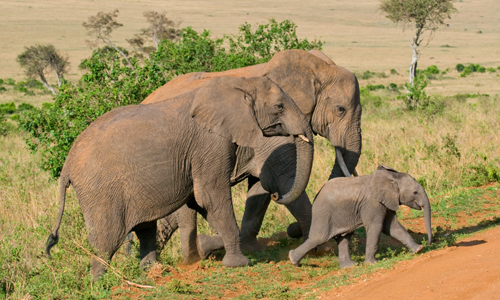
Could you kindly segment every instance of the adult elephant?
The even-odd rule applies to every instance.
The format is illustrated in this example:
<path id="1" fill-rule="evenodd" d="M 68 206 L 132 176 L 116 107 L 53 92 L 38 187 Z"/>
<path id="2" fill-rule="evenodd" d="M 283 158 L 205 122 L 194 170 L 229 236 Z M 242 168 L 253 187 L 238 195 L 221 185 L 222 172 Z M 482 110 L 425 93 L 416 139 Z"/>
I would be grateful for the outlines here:
<path id="1" fill-rule="evenodd" d="M 287 50 L 278 53 L 267 63 L 223 72 L 213 73 L 200 72 L 187 74 L 177 77 L 158 89 L 144 100 L 143 103 L 151 103 L 163 100 L 165 95 L 185 93 L 215 78 L 226 76 L 267 76 L 281 87 L 293 100 L 304 114 L 311 125 L 313 132 L 327 138 L 336 150 L 336 160 L 329 178 L 348 176 L 354 172 L 359 159 L 362 143 L 360 122 L 361 116 L 361 108 L 358 81 L 353 73 L 337 65 L 320 51 Z M 239 169 L 234 170 L 233 184 L 249 176 L 249 191 L 241 227 L 241 235 L 242 249 L 253 250 L 262 248 L 256 239 L 271 198 L 270 193 L 266 191 L 266 173 L 259 173 L 259 168 L 253 172 L 248 170 L 263 163 L 267 158 L 257 157 L 250 151 L 240 150 L 247 156 L 240 160 Z M 196 214 L 184 207 L 174 215 L 160 221 L 160 245 L 165 242 L 178 227 L 181 232 L 181 242 L 185 262 L 199 261 L 196 245 Z M 308 234 L 311 220 L 311 205 L 308 196 L 304 193 L 292 204 L 286 206 L 301 226 L 290 226 L 289 231 L 292 236 L 297 237 Z M 203 256 L 222 245 L 222 239 L 199 236 L 198 247 Z M 280 170 L 290 159 L 290 147 L 282 146 L 282 152 L 273 152 L 277 158 L 268 160 L 274 170 Z M 287 190 L 286 181 L 279 181 L 276 187 Z"/>
<path id="2" fill-rule="evenodd" d="M 226 250 L 223 265 L 230 267 L 249 265 L 249 260 L 240 252 L 239 231 L 232 206 L 230 177 L 236 163 L 236 153 L 238 146 L 261 147 L 267 139 L 279 138 L 270 136 L 282 135 L 295 137 L 297 152 L 303 153 L 306 161 L 290 193 L 282 195 L 274 194 L 278 203 L 289 204 L 304 191 L 307 184 L 313 155 L 312 132 L 306 119 L 291 99 L 274 83 L 266 77 L 242 78 L 223 77 L 214 79 L 195 90 L 171 100 L 147 105 L 133 105 L 115 109 L 98 118 L 78 137 L 71 149 L 61 172 L 60 187 L 60 208 L 55 228 L 47 241 L 46 255 L 50 256 L 50 249 L 58 242 L 58 233 L 64 208 L 66 188 L 71 184 L 76 192 L 89 234 L 88 238 L 100 258 L 110 260 L 129 232 L 134 230 L 140 242 L 141 266 L 156 260 L 156 221 L 172 213 L 186 203 L 201 207 L 222 236 Z M 92 274 L 95 280 L 104 272 L 104 266 L 95 258 L 92 264 Z"/>

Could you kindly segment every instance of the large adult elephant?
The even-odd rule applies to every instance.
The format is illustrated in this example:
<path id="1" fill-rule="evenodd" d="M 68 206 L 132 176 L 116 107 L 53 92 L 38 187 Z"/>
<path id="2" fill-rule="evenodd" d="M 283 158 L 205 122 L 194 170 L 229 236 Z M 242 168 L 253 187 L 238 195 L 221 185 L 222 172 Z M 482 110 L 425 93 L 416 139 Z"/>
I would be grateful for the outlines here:
<path id="1" fill-rule="evenodd" d="M 66 188 L 71 184 L 75 191 L 84 216 L 89 241 L 103 260 L 110 260 L 130 231 L 135 231 L 140 243 L 141 266 L 156 259 L 156 228 L 157 220 L 171 214 L 186 203 L 200 207 L 207 212 L 206 216 L 222 236 L 227 251 L 222 264 L 229 267 L 246 266 L 250 261 L 241 253 L 239 231 L 232 206 L 230 178 L 236 163 L 236 153 L 238 146 L 257 148 L 276 135 L 293 136 L 298 150 L 306 161 L 301 170 L 302 176 L 298 176 L 291 193 L 280 195 L 271 189 L 280 204 L 290 204 L 304 191 L 308 181 L 313 157 L 312 132 L 308 122 L 289 96 L 267 77 L 242 78 L 226 77 L 212 80 L 197 89 L 172 100 L 146 105 L 133 105 L 115 109 L 101 116 L 80 134 L 71 149 L 61 172 L 60 187 L 60 208 L 55 228 L 47 241 L 46 255 L 50 256 L 50 249 L 58 242 L 58 233 L 64 208 Z M 92 274 L 96 280 L 104 271 L 104 267 L 95 258 L 92 265 Z"/>
<path id="2" fill-rule="evenodd" d="M 182 75 L 170 81 L 146 98 L 142 103 L 151 103 L 163 100 L 165 95 L 185 93 L 215 78 L 226 76 L 267 76 L 281 87 L 293 100 L 306 117 L 315 133 L 327 138 L 336 150 L 336 160 L 329 178 L 348 176 L 354 172 L 359 159 L 362 143 L 360 122 L 361 116 L 360 94 L 357 79 L 353 73 L 337 65 L 320 51 L 287 50 L 278 53 L 267 63 L 223 72 L 213 73 L 200 72 Z M 279 151 L 273 151 L 275 158 L 255 156 L 252 151 L 240 150 L 238 169 L 235 169 L 232 180 L 233 184 L 249 176 L 249 191 L 241 227 L 241 240 L 243 249 L 252 250 L 261 248 L 256 239 L 271 198 L 268 187 L 266 172 L 260 173 L 263 162 L 267 160 L 270 168 L 286 174 L 291 169 L 287 169 L 287 162 L 294 162 L 292 148 L 284 145 L 288 142 L 284 141 Z M 181 242 L 185 262 L 191 262 L 199 259 L 196 247 L 196 214 L 184 207 L 175 214 L 160 221 L 160 245 L 165 242 L 178 227 L 181 232 Z M 297 220 L 301 228 L 294 227 L 293 237 L 308 236 L 311 219 L 311 205 L 308 196 L 304 193 L 292 204 L 286 206 Z M 222 239 L 199 236 L 198 247 L 203 255 L 222 246 Z M 283 180 L 276 183 L 276 189 L 287 190 L 289 185 Z"/>

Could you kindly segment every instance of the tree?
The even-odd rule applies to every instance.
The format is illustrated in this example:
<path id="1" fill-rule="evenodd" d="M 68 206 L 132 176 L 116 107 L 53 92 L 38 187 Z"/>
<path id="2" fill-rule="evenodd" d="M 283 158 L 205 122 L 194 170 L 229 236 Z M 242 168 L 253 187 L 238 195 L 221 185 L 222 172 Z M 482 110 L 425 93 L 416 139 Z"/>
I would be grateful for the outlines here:
<path id="1" fill-rule="evenodd" d="M 151 39 L 155 46 L 155 50 L 158 50 L 159 44 L 161 40 L 175 40 L 181 36 L 182 30 L 176 29 L 181 23 L 181 21 L 177 23 L 171 20 L 166 17 L 166 11 L 160 14 L 155 11 L 151 11 L 147 12 L 144 12 L 143 15 L 146 19 L 149 26 L 148 28 L 142 29 L 142 33 L 140 35 L 136 35 L 136 39 L 127 40 L 130 44 L 134 45 L 134 41 L 138 45 L 144 46 L 146 40 Z"/>
<path id="2" fill-rule="evenodd" d="M 398 25 L 401 24 L 404 30 L 408 28 L 415 28 L 415 33 L 412 39 L 411 46 L 413 52 L 412 61 L 409 68 L 409 77 L 410 85 L 413 86 L 413 81 L 417 74 L 417 62 L 419 58 L 420 50 L 419 48 L 424 39 L 424 33 L 429 32 L 428 42 L 430 41 L 438 27 L 445 24 L 443 20 L 451 18 L 451 14 L 457 11 L 453 5 L 454 0 L 381 0 L 380 9 L 385 13 L 387 18 Z"/>
<path id="3" fill-rule="evenodd" d="M 99 12 L 94 16 L 88 17 L 88 22 L 84 22 L 82 25 L 88 32 L 89 35 L 97 37 L 95 41 L 87 41 L 91 48 L 97 47 L 98 43 L 101 41 L 115 49 L 127 62 L 131 69 L 135 70 L 134 66 L 133 66 L 128 57 L 122 50 L 115 46 L 111 39 L 111 32 L 118 28 L 124 25 L 119 23 L 114 19 L 118 17 L 119 10 L 115 10 L 109 13 Z"/>
<path id="4" fill-rule="evenodd" d="M 47 89 L 48 89 L 55 95 L 57 94 L 50 84 L 47 81 L 46 77 L 52 70 L 55 74 L 60 88 L 63 82 L 63 76 L 69 71 L 69 65 L 68 58 L 59 54 L 53 45 L 34 45 L 36 46 L 26 47 L 24 52 L 18 55 L 17 60 L 22 67 L 25 68 L 25 73 L 28 77 L 33 78 L 38 76 Z"/>

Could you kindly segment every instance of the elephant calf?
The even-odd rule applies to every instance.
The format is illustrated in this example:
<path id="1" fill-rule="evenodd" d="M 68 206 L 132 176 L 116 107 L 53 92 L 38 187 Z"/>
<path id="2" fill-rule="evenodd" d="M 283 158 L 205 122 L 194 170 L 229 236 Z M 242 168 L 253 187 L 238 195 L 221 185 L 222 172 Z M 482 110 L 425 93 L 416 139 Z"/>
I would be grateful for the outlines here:
<path id="1" fill-rule="evenodd" d="M 339 249 L 338 258 L 341 269 L 355 265 L 349 254 L 349 241 L 354 230 L 362 226 L 366 227 L 366 254 L 365 263 L 376 263 L 375 257 L 381 232 L 391 236 L 401 242 L 414 253 L 420 252 L 424 247 L 417 244 L 397 219 L 396 212 L 401 204 L 419 210 L 424 208 L 425 223 L 430 244 L 432 239 L 430 202 L 422 186 L 414 179 L 410 175 L 398 172 L 393 169 L 380 165 L 374 173 L 366 176 L 346 178 L 334 178 L 327 182 L 317 196 L 313 204 L 312 213 L 312 222 L 308 239 L 296 249 L 289 252 L 289 258 L 293 264 L 298 265 L 307 252 L 332 238 L 336 239 Z"/>

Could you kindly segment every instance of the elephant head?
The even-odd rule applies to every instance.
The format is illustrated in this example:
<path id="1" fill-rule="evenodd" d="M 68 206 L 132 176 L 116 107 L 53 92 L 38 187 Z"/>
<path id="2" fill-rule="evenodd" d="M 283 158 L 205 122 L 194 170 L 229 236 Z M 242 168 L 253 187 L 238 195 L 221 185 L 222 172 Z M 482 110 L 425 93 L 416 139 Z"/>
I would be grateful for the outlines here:
<path id="1" fill-rule="evenodd" d="M 274 136 L 293 136 L 297 151 L 296 160 L 296 177 L 290 190 L 285 195 L 280 195 L 280 191 L 269 189 L 274 200 L 281 204 L 288 204 L 296 200 L 304 191 L 308 182 L 312 165 L 313 154 L 312 131 L 306 118 L 288 95 L 284 93 L 280 87 L 266 77 L 241 78 L 237 77 L 221 77 L 213 79 L 201 87 L 196 93 L 191 110 L 191 115 L 197 123 L 212 132 L 228 139 L 239 146 L 255 148 L 261 147 L 265 144 L 270 144 L 267 137 Z M 227 101 L 229 100 L 239 99 L 242 101 Z"/>
<path id="2" fill-rule="evenodd" d="M 380 202 L 390 209 L 394 211 L 398 209 L 400 204 L 419 210 L 424 209 L 424 214 L 425 224 L 428 236 L 429 243 L 433 242 L 432 241 L 431 216 L 430 202 L 424 189 L 414 178 L 407 174 L 398 172 L 391 168 L 381 165 L 379 165 L 376 172 L 380 172 L 382 176 L 379 177 L 385 182 L 378 183 L 381 193 L 378 197 Z"/>
<path id="3" fill-rule="evenodd" d="M 276 54 L 267 65 L 264 73 L 281 87 L 285 93 L 289 94 L 302 112 L 310 122 L 313 132 L 327 138 L 336 150 L 337 158 L 329 179 L 341 176 L 349 177 L 354 172 L 360 156 L 362 144 L 361 129 L 361 112 L 360 95 L 358 81 L 353 73 L 337 65 L 321 52 L 316 50 L 309 53 L 301 50 L 286 50 Z"/>

